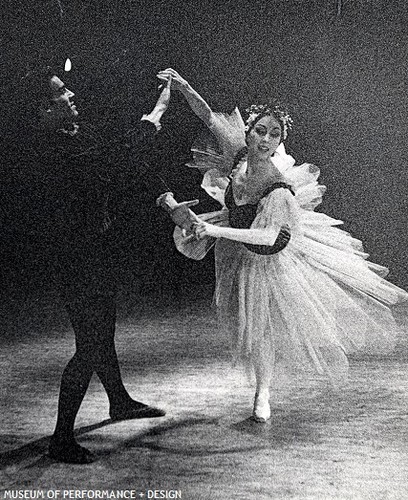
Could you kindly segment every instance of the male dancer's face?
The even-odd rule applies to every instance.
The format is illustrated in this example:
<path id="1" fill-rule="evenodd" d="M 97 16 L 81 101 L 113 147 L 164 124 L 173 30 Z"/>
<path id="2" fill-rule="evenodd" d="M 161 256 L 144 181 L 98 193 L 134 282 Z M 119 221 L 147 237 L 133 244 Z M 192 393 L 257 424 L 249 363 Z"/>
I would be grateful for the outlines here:
<path id="1" fill-rule="evenodd" d="M 60 78 L 55 75 L 50 78 L 49 85 L 50 89 L 49 102 L 47 109 L 43 110 L 42 115 L 48 127 L 51 128 L 58 129 L 73 125 L 78 114 L 76 107 L 71 100 L 74 95 L 74 93 L 67 88 Z"/>

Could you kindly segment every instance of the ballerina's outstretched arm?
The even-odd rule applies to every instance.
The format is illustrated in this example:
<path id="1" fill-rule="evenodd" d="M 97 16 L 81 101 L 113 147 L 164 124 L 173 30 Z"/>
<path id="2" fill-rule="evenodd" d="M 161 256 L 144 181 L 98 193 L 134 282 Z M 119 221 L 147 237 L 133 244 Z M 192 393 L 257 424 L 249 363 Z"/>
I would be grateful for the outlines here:
<path id="1" fill-rule="evenodd" d="M 225 238 L 247 244 L 254 245 L 273 246 L 280 232 L 280 227 L 270 227 L 263 229 L 238 229 L 226 227 L 221 227 L 201 221 L 194 223 L 194 233 L 197 239 L 201 239 L 207 236 L 218 238 Z"/>
<path id="2" fill-rule="evenodd" d="M 171 67 L 158 73 L 158 78 L 164 81 L 172 80 L 172 87 L 182 93 L 193 111 L 204 123 L 217 140 L 220 154 L 214 153 L 212 144 L 208 149 L 202 143 L 196 148 L 193 144 L 193 162 L 186 164 L 190 167 L 197 168 L 203 172 L 215 169 L 218 173 L 218 177 L 225 177 L 229 175 L 234 165 L 234 161 L 237 155 L 245 146 L 245 125 L 237 107 L 231 114 L 213 112 L 207 103 L 191 86 L 187 81 L 183 78 Z"/>
<path id="3" fill-rule="evenodd" d="M 211 109 L 204 99 L 197 93 L 185 79 L 180 76 L 178 72 L 171 68 L 160 71 L 157 75 L 158 78 L 167 82 L 172 79 L 172 87 L 175 89 L 180 91 L 186 99 L 191 108 L 196 115 L 209 127 L 211 126 L 213 113 Z"/>

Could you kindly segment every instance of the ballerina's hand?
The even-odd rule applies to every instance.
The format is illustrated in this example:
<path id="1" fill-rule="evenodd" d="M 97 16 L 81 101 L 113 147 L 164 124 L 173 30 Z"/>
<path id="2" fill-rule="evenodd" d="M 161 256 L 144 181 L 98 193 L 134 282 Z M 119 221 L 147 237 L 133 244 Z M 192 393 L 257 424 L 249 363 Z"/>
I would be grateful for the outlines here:
<path id="1" fill-rule="evenodd" d="M 166 68 L 168 69 L 160 71 L 157 75 L 157 77 L 161 80 L 165 81 L 172 80 L 172 84 L 173 86 L 176 90 L 180 90 L 188 85 L 188 82 L 179 75 L 175 70 L 171 68 Z"/>
<path id="2" fill-rule="evenodd" d="M 218 237 L 218 227 L 214 225 L 206 223 L 207 222 L 201 221 L 193 224 L 193 231 L 196 238 L 198 240 L 202 239 L 208 236 L 213 237 Z"/>

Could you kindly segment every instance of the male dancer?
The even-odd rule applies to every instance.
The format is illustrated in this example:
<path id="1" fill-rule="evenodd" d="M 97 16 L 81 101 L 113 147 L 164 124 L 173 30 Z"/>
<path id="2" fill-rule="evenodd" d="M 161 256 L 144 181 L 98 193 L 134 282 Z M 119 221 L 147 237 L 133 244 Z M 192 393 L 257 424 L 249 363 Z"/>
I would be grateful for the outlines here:
<path id="1" fill-rule="evenodd" d="M 29 136 L 23 147 L 30 156 L 32 163 L 42 169 L 42 178 L 36 180 L 33 190 L 37 190 L 40 208 L 37 212 L 38 219 L 37 228 L 52 250 L 58 285 L 69 315 L 75 335 L 76 351 L 64 370 L 61 383 L 56 427 L 49 445 L 49 456 L 59 461 L 70 463 L 91 463 L 95 458 L 91 452 L 77 443 L 74 437 L 74 422 L 93 373 L 97 373 L 108 395 L 111 420 L 162 417 L 166 412 L 132 399 L 123 384 L 114 342 L 116 316 L 114 258 L 115 235 L 113 218 L 110 210 L 116 179 L 133 173 L 138 180 L 138 165 L 147 158 L 155 136 L 160 127 L 160 118 L 168 107 L 171 81 L 164 88 L 153 110 L 124 135 L 103 141 L 94 126 L 78 122 L 79 113 L 72 100 L 74 95 L 54 71 L 36 71 L 29 77 L 32 118 Z M 157 195 L 164 191 L 157 177 Z"/>

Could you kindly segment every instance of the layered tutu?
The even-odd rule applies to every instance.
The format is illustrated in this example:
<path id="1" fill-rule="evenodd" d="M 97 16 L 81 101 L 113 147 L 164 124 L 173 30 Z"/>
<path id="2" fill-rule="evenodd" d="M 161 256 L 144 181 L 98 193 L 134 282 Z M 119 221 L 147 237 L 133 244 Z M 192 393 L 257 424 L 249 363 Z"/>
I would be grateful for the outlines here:
<path id="1" fill-rule="evenodd" d="M 336 384 L 343 380 L 347 373 L 348 361 L 347 355 L 361 353 L 372 355 L 386 354 L 394 349 L 398 328 L 391 311 L 391 306 L 408 299 L 408 293 L 385 280 L 388 270 L 369 261 L 361 242 L 339 228 L 343 222 L 313 211 L 321 202 L 326 188 L 318 183 L 319 170 L 311 164 L 296 165 L 281 143 L 272 160 L 295 192 L 295 198 L 288 192 L 286 208 L 277 211 L 270 196 L 259 201 L 257 217 L 250 228 L 264 228 L 277 223 L 277 217 L 294 228 L 289 244 L 281 251 L 272 255 L 259 255 L 250 251 L 241 243 L 225 239 L 217 240 L 210 238 L 197 242 L 192 236 L 185 238 L 177 228 L 173 234 L 177 248 L 190 258 L 201 258 L 215 244 L 216 282 L 215 298 L 221 326 L 231 336 L 235 357 L 253 361 L 254 356 L 266 356 L 272 370 L 280 364 L 288 371 L 294 373 L 312 369 L 319 374 L 327 376 Z M 224 164 L 229 160 L 213 148 L 206 171 L 202 153 L 194 153 L 200 161 L 200 167 L 204 174 L 203 188 L 223 205 L 221 211 L 200 215 L 205 221 L 220 225 L 228 225 L 228 211 L 224 204 L 224 194 L 228 181 Z M 233 175 L 245 170 L 247 164 L 241 161 Z"/>

